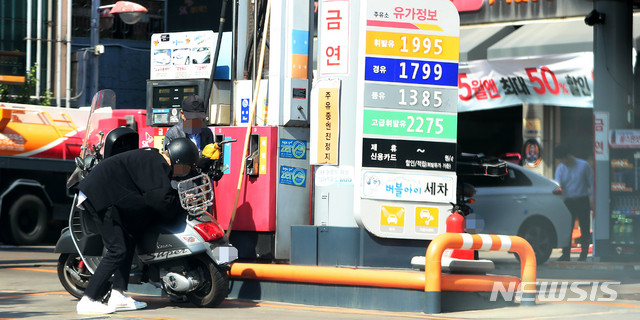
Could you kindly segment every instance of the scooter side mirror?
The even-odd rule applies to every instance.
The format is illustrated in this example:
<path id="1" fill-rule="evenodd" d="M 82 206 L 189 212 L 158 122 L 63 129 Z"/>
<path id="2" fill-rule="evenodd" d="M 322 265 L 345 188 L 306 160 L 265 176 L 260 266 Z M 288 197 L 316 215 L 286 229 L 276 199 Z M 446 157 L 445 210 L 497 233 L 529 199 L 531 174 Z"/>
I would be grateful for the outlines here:
<path id="1" fill-rule="evenodd" d="M 79 156 L 75 158 L 75 163 L 78 168 L 82 170 L 86 169 L 85 168 L 83 159 Z"/>

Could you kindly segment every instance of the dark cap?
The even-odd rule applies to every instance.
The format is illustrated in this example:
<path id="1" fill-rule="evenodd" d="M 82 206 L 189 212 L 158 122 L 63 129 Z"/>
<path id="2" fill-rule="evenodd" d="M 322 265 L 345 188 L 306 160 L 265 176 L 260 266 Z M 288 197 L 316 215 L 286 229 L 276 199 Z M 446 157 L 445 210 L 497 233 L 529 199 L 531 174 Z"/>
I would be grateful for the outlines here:
<path id="1" fill-rule="evenodd" d="M 205 119 L 207 116 L 203 99 L 197 95 L 191 95 L 185 99 L 182 103 L 182 110 L 186 119 Z"/>

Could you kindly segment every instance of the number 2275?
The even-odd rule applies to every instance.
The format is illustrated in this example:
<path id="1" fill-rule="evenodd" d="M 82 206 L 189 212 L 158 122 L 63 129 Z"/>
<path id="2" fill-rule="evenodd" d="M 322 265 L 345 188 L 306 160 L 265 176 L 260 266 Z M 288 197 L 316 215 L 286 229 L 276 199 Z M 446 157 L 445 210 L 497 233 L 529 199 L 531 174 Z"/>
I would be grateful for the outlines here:
<path id="1" fill-rule="evenodd" d="M 440 134 L 445 130 L 442 124 L 443 120 L 442 118 L 420 117 L 421 116 L 415 117 L 410 115 L 406 117 L 410 122 L 407 128 L 407 132 L 425 133 L 429 134 L 432 133 L 432 129 L 435 128 L 434 134 Z"/>

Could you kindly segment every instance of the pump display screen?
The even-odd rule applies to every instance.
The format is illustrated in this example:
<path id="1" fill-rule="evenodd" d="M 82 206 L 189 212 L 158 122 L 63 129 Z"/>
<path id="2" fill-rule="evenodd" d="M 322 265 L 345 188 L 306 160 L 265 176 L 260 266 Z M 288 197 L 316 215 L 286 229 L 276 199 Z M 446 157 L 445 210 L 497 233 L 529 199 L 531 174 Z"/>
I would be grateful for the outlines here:
<path id="1" fill-rule="evenodd" d="M 183 100 L 189 96 L 194 94 L 198 94 L 198 90 L 197 85 L 193 85 L 189 86 L 183 86 L 161 87 L 153 87 L 153 108 L 180 108 Z"/>
<path id="2" fill-rule="evenodd" d="M 192 95 L 201 95 L 204 87 L 203 81 L 149 81 L 147 89 L 147 119 L 148 125 L 157 126 L 171 126 L 179 122 L 181 104 L 183 100 Z"/>
<path id="3" fill-rule="evenodd" d="M 154 87 L 152 95 L 152 125 L 173 125 L 179 122 L 179 109 L 180 111 L 182 101 L 189 96 L 197 93 L 197 85 L 193 85 L 189 86 Z"/>

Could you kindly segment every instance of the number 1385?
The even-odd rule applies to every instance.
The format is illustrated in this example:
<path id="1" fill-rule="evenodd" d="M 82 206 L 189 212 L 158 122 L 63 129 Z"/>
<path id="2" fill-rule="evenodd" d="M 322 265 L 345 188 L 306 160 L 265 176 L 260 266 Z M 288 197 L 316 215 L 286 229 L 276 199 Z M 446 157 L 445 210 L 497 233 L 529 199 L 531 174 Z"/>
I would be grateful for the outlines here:
<path id="1" fill-rule="evenodd" d="M 442 105 L 441 91 L 435 90 L 432 95 L 431 91 L 427 90 L 422 91 L 421 100 L 418 96 L 420 91 L 415 89 L 410 89 L 406 94 L 404 89 L 399 89 L 400 97 L 400 101 L 397 103 L 400 105 L 406 105 L 413 106 L 417 105 L 419 100 L 420 100 L 422 107 L 431 107 L 437 108 Z"/>

